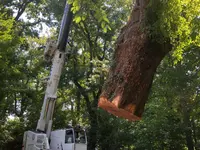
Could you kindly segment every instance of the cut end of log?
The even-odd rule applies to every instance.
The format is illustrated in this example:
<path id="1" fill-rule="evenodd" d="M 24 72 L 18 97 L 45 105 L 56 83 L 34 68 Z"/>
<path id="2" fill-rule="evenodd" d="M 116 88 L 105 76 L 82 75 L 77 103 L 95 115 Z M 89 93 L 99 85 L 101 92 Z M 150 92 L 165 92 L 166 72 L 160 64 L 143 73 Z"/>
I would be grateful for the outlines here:
<path id="1" fill-rule="evenodd" d="M 106 98 L 104 97 L 100 97 L 100 99 L 98 103 L 98 107 L 99 107 L 110 113 L 114 115 L 122 118 L 127 119 L 130 121 L 137 121 L 141 119 L 141 118 L 133 114 L 135 109 L 135 105 L 131 104 L 130 104 L 125 108 L 121 109 L 123 108 L 118 108 L 118 104 L 117 99 L 115 102 L 115 100 L 111 102 Z"/>

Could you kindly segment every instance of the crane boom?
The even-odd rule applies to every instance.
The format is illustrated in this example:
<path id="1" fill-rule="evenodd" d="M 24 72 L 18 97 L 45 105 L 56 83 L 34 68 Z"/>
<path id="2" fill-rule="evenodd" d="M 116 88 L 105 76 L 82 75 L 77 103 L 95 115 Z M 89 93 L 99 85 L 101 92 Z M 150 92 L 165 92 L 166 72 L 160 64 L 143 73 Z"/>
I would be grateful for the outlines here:
<path id="1" fill-rule="evenodd" d="M 53 112 L 54 112 L 54 108 L 57 96 L 57 90 L 60 78 L 65 61 L 65 56 L 66 46 L 67 42 L 73 15 L 71 11 L 71 5 L 70 5 L 66 3 L 64 14 L 62 19 L 61 26 L 58 38 L 57 43 L 53 41 L 50 41 L 50 43 L 46 45 L 45 54 L 46 55 L 48 59 L 52 61 L 52 66 L 49 80 L 48 81 L 42 108 L 40 115 L 40 117 L 38 121 L 36 131 L 27 131 L 24 133 L 23 144 L 23 150 L 49 150 L 51 149 L 49 145 L 49 138 L 51 133 Z M 64 140 L 63 138 L 62 141 Z M 60 141 L 59 144 L 61 143 Z"/>
<path id="2" fill-rule="evenodd" d="M 61 24 L 61 26 L 57 43 L 52 65 L 50 77 L 48 81 L 43 104 L 40 116 L 40 118 L 38 121 L 37 127 L 36 130 L 39 131 L 45 132 L 47 135 L 48 138 L 50 135 L 52 124 L 52 118 L 54 110 L 55 102 L 57 97 L 56 92 L 57 94 L 57 89 L 59 82 L 61 74 L 65 59 L 65 50 L 68 38 L 70 27 L 72 19 L 71 5 L 66 4 L 65 10 L 64 13 Z"/>

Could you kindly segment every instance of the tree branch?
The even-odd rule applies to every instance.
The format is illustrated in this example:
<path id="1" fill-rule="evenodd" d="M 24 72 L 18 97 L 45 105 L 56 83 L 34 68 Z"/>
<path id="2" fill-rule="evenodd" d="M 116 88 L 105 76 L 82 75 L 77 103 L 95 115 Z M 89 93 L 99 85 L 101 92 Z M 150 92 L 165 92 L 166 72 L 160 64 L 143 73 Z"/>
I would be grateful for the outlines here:
<path id="1" fill-rule="evenodd" d="M 74 83 L 77 87 L 79 91 L 84 98 L 86 102 L 86 106 L 87 106 L 89 114 L 90 113 L 92 113 L 92 109 L 91 104 L 89 98 L 89 97 L 86 93 L 83 87 L 79 84 L 77 80 L 73 80 Z"/>
<path id="2" fill-rule="evenodd" d="M 24 12 L 28 4 L 32 2 L 34 0 L 28 0 L 30 1 L 25 0 L 20 6 L 18 10 L 17 14 L 14 20 L 17 21 L 18 21 L 21 16 Z"/>

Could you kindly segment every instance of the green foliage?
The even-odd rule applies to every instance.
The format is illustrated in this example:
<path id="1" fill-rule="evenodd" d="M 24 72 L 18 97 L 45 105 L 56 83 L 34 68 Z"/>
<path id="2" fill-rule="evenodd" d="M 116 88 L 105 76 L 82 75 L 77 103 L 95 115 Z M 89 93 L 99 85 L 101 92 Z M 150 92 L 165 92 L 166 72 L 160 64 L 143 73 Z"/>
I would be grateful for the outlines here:
<path id="1" fill-rule="evenodd" d="M 135 134 L 133 130 L 135 128 L 134 123 L 129 122 L 123 119 L 118 118 L 113 116 L 102 110 L 98 110 L 99 117 L 98 118 L 98 122 L 99 126 L 98 131 L 98 141 L 99 147 L 98 147 L 100 150 L 111 149 L 123 150 L 129 148 L 130 150 L 132 146 L 133 149 L 133 141 Z"/>
<path id="2" fill-rule="evenodd" d="M 122 1 L 121 0 L 116 3 L 113 1 L 102 1 L 84 0 L 85 1 L 79 0 L 72 1 L 68 1 L 69 4 L 72 4 L 72 11 L 75 15 L 74 17 L 74 21 L 79 24 L 79 23 L 83 25 L 82 22 L 82 21 L 94 19 L 98 22 L 97 26 L 99 26 L 102 30 L 105 34 L 106 33 L 111 30 L 112 30 L 112 21 L 109 17 L 110 14 L 108 13 L 112 13 L 111 11 L 111 7 L 113 7 L 119 9 L 121 3 L 125 7 L 123 8 L 125 12 L 126 11 L 125 9 L 129 9 L 130 11 L 130 6 L 131 2 L 130 0 Z M 115 6 L 116 5 L 118 6 L 118 8 Z M 128 17 L 127 15 L 126 20 Z M 107 9 L 110 8 L 110 10 Z"/>
<path id="3" fill-rule="evenodd" d="M 0 136 L 0 148 L 1 150 L 8 149 L 21 149 L 21 142 L 23 138 L 23 131 L 25 131 L 24 128 L 24 126 L 22 122 L 17 118 L 13 119 L 13 120 L 11 119 L 7 120 L 5 124 L 3 125 L 0 124 L 0 129 L 2 132 Z"/>
<path id="4" fill-rule="evenodd" d="M 134 140 L 134 144 L 137 149 L 185 149 L 185 147 L 190 147 L 189 140 L 194 141 L 192 147 L 197 147 L 199 143 L 199 139 L 196 133 L 199 133 L 199 123 L 197 123 L 199 119 L 198 114 L 200 110 L 197 105 L 200 101 L 199 92 L 199 84 L 200 80 L 199 75 L 199 48 L 195 46 L 191 46 L 188 50 L 183 53 L 183 60 L 176 65 L 173 64 L 173 60 L 170 55 L 164 59 L 158 70 L 158 72 L 155 77 L 151 95 L 150 100 L 147 105 L 145 109 L 145 113 L 143 117 L 142 121 L 138 122 L 134 128 L 135 132 L 136 139 Z M 196 134 L 191 134 L 192 131 Z"/>
<path id="5" fill-rule="evenodd" d="M 5 15 L 7 14 L 1 14 L 0 17 L 0 23 L 1 21 L 0 28 L 0 37 L 1 41 L 0 41 L 1 43 L 11 41 L 12 39 L 13 34 L 12 36 L 12 30 L 14 21 L 11 17 L 11 19 L 6 19 L 5 21 Z"/>
<path id="6" fill-rule="evenodd" d="M 200 45 L 199 44 L 199 19 L 200 1 L 198 0 L 169 0 L 165 1 L 151 0 L 148 7 L 147 12 L 146 22 L 147 24 L 147 30 L 152 40 L 155 40 L 161 43 L 164 43 L 170 41 L 170 44 L 174 45 L 173 46 L 173 56 L 176 57 L 176 62 L 181 60 L 183 52 L 186 48 L 192 44 Z"/>

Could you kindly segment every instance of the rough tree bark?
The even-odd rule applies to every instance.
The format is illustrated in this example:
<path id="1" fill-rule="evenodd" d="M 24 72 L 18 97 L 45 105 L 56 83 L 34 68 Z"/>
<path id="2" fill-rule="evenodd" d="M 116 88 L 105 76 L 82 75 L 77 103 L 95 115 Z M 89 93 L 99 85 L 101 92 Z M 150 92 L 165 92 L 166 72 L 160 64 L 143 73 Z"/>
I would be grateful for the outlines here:
<path id="1" fill-rule="evenodd" d="M 168 48 L 163 48 L 167 45 L 157 43 L 148 38 L 148 36 L 144 29 L 145 25 L 145 10 L 150 0 L 137 0 L 133 9 L 130 19 L 127 24 L 122 30 L 118 39 L 116 47 L 112 64 L 110 69 L 108 78 L 102 90 L 102 93 L 99 100 L 98 106 L 115 115 L 121 117 L 125 118 L 132 121 L 139 120 L 141 117 L 144 110 L 144 106 L 148 98 L 149 91 L 152 83 L 154 74 L 157 68 L 164 56 L 172 49 Z"/>

